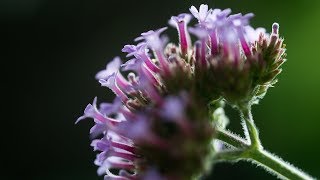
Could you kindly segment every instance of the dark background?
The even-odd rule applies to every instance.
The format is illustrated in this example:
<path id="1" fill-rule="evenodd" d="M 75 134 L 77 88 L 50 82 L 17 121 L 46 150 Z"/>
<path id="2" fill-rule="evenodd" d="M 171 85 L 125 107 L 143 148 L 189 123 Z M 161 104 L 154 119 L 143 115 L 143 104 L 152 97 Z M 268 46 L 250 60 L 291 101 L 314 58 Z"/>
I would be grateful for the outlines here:
<path id="1" fill-rule="evenodd" d="M 120 48 L 129 43 L 142 32 L 165 26 L 169 18 L 182 12 L 188 12 L 188 8 L 192 5 L 199 7 L 201 3 L 197 1 L 138 1 L 76 0 L 0 0 L 1 40 L 1 86 L 2 92 L 1 143 L 1 168 L 0 179 L 50 179 L 54 180 L 75 179 L 104 179 L 96 175 L 96 167 L 92 164 L 95 156 L 91 149 L 88 132 L 93 123 L 83 122 L 75 127 L 74 123 L 77 117 L 81 115 L 86 105 L 96 96 L 101 100 L 112 100 L 112 93 L 98 84 L 94 79 L 95 73 L 104 68 L 106 63 L 117 55 L 123 56 Z M 319 1 L 280 2 L 276 0 L 263 1 L 237 0 L 217 0 L 213 1 L 201 1 L 215 8 L 232 8 L 234 13 L 241 12 L 245 13 L 252 12 L 257 15 L 252 21 L 253 26 L 270 28 L 274 21 L 280 22 L 280 34 L 285 37 L 288 50 L 288 60 L 276 88 L 271 89 L 260 105 L 254 108 L 256 122 L 260 130 L 263 144 L 266 148 L 315 176 L 320 177 L 319 113 L 320 87 L 319 57 L 320 7 Z M 246 162 L 241 162 L 236 164 L 218 164 L 209 179 L 276 179 L 259 168 Z M 229 109 L 232 121 L 230 128 L 240 133 L 241 129 L 236 113 Z M 176 42 L 177 36 L 172 28 L 169 32 L 172 39 Z"/>

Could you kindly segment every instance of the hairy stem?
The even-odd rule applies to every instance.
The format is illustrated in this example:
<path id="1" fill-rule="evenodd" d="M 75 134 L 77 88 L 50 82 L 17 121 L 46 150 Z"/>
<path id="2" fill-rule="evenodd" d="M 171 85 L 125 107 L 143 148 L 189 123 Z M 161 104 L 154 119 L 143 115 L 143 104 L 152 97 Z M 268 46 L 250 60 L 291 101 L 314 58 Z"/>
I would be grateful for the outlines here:
<path id="1" fill-rule="evenodd" d="M 227 130 L 221 129 L 218 128 L 217 131 L 218 131 L 217 135 L 217 139 L 218 139 L 234 147 L 238 148 L 242 148 L 249 147 L 249 146 L 248 142 L 244 139 L 233 133 Z"/>
<path id="2" fill-rule="evenodd" d="M 241 115 L 244 121 L 244 129 L 247 130 L 247 140 L 240 137 L 227 130 L 217 128 L 217 139 L 221 141 L 234 147 L 234 149 L 230 149 L 221 151 L 216 153 L 215 158 L 216 162 L 226 161 L 230 161 L 235 162 L 241 160 L 248 160 L 264 168 L 268 172 L 276 176 L 281 179 L 308 180 L 313 180 L 313 178 L 307 174 L 290 164 L 284 161 L 280 158 L 274 155 L 263 149 L 259 137 L 258 131 L 255 125 L 252 117 L 251 110 L 250 106 L 244 108 L 240 108 Z"/>
<path id="3" fill-rule="evenodd" d="M 254 122 L 251 111 L 251 105 L 245 105 L 247 106 L 242 106 L 240 109 L 241 116 L 244 122 L 244 128 L 245 132 L 247 130 L 248 133 L 244 133 L 249 137 L 246 137 L 248 141 L 249 141 L 251 145 L 250 146 L 258 149 L 261 148 L 262 148 L 261 143 L 259 137 L 259 133 L 257 128 Z"/>
<path id="4" fill-rule="evenodd" d="M 217 162 L 226 161 L 231 161 L 233 162 L 241 160 L 248 160 L 262 167 L 270 173 L 277 176 L 282 179 L 307 180 L 313 180 L 313 178 L 307 174 L 290 164 L 284 161 L 280 158 L 270 153 L 262 148 L 263 147 L 259 148 L 248 146 L 248 144 L 245 140 L 238 136 L 231 133 L 231 132 L 224 130 L 218 130 L 218 134 L 217 139 L 235 147 L 237 149 L 218 152 L 213 159 Z"/>
<path id="5" fill-rule="evenodd" d="M 253 162 L 263 167 L 269 172 L 277 176 L 282 179 L 303 180 L 310 180 L 315 179 L 310 176 L 292 165 L 284 161 L 278 157 L 272 154 L 265 150 L 259 149 L 261 150 L 251 151 L 251 152 L 247 154 L 248 158 L 253 160 Z"/>
<path id="6" fill-rule="evenodd" d="M 229 161 L 234 162 L 238 161 L 242 159 L 243 153 L 245 153 L 245 150 L 241 149 L 239 149 L 234 150 L 227 150 L 220 152 L 216 153 L 216 155 L 214 157 L 214 162 L 222 162 Z"/>

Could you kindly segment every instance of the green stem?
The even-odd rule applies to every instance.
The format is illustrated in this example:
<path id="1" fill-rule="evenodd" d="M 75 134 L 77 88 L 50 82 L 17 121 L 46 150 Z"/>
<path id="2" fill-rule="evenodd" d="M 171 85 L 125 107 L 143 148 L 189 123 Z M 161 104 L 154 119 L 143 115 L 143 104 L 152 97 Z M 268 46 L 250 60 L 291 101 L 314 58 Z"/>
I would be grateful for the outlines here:
<path id="1" fill-rule="evenodd" d="M 283 179 L 302 180 L 311 180 L 315 179 L 313 178 L 307 174 L 276 156 L 270 153 L 265 150 L 259 150 L 251 151 L 251 152 L 247 154 L 248 158 L 253 160 L 256 164 L 261 165 L 269 172 L 272 174 L 277 175 L 279 178 Z"/>
<path id="2" fill-rule="evenodd" d="M 230 131 L 218 128 L 217 131 L 218 131 L 217 136 L 216 138 L 234 147 L 239 148 L 244 148 L 249 147 L 249 145 L 246 140 L 245 140 L 237 135 L 236 135 L 231 132 Z"/>
<path id="3" fill-rule="evenodd" d="M 242 149 L 240 150 L 227 150 L 220 152 L 216 153 L 214 157 L 214 162 L 233 161 L 235 162 L 241 160 L 244 152 L 246 151 Z"/>
<path id="4" fill-rule="evenodd" d="M 240 109 L 241 116 L 244 121 L 244 125 L 246 126 L 242 127 L 248 132 L 245 132 L 246 137 L 249 142 L 250 142 L 251 146 L 257 148 L 257 149 L 262 148 L 261 143 L 259 137 L 259 133 L 257 128 L 254 122 L 251 111 L 251 106 L 249 105 L 245 105 L 247 106 L 242 106 Z"/>
<path id="5" fill-rule="evenodd" d="M 218 152 L 215 156 L 215 162 L 227 161 L 231 161 L 233 162 L 241 160 L 249 160 L 258 165 L 265 168 L 268 172 L 279 177 L 279 178 L 284 179 L 303 180 L 301 179 L 308 180 L 313 180 L 313 178 L 307 174 L 295 167 L 284 161 L 278 157 L 264 150 L 262 146 L 259 147 L 250 145 L 247 141 L 240 137 L 234 134 L 227 130 L 218 129 L 217 138 L 218 139 L 236 148 L 237 149 Z"/>

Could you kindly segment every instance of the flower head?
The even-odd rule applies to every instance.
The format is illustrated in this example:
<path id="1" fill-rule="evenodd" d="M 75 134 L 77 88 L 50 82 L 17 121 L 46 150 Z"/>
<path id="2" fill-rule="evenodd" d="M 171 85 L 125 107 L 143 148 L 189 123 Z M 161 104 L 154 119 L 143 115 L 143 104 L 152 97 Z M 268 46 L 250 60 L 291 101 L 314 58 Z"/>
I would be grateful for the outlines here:
<path id="1" fill-rule="evenodd" d="M 93 118 L 96 125 L 89 131 L 97 137 L 102 135 L 102 138 L 93 140 L 92 145 L 93 149 L 100 152 L 95 162 L 99 167 L 98 174 L 106 174 L 105 179 L 188 179 L 202 173 L 208 169 L 207 165 L 215 150 L 211 143 L 214 139 L 216 126 L 224 127 L 228 121 L 224 114 L 222 102 L 227 101 L 230 105 L 238 106 L 244 103 L 255 102 L 262 98 L 269 87 L 273 86 L 275 77 L 281 72 L 280 67 L 285 60 L 285 51 L 283 41 L 279 36 L 279 27 L 277 23 L 273 24 L 271 35 L 266 34 L 263 28 L 253 29 L 249 21 L 254 15 L 250 13 L 245 15 L 240 14 L 230 15 L 231 10 L 209 9 L 207 5 L 202 4 L 199 10 L 193 6 L 189 10 L 198 22 L 195 27 L 186 28 L 192 16 L 184 13 L 177 16 L 172 16 L 169 23 L 177 28 L 179 36 L 179 46 L 168 42 L 160 36 L 167 28 L 144 32 L 135 40 L 141 42 L 136 45 L 125 45 L 122 51 L 126 53 L 131 59 L 121 65 L 121 60 L 116 58 L 108 64 L 106 69 L 99 72 L 96 76 L 100 83 L 113 91 L 117 97 L 113 103 L 103 103 L 97 109 L 96 100 L 85 109 L 84 115 L 79 118 L 77 122 L 85 118 Z M 196 35 L 197 39 L 193 44 L 189 38 L 189 33 Z M 125 78 L 123 74 L 129 74 Z"/>

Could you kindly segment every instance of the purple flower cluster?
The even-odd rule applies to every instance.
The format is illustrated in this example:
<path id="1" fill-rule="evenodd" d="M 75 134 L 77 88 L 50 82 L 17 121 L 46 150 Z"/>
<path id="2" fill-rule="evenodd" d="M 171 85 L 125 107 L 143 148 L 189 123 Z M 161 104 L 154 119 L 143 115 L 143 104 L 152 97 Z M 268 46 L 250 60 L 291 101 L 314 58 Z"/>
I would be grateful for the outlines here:
<path id="1" fill-rule="evenodd" d="M 89 132 L 98 139 L 93 140 L 91 145 L 95 151 L 100 151 L 94 163 L 99 166 L 98 175 L 106 174 L 104 179 L 189 179 L 197 176 L 209 168 L 207 165 L 214 152 L 213 142 L 215 131 L 215 122 L 210 121 L 208 104 L 214 100 L 223 98 L 231 103 L 251 99 L 264 93 L 280 70 L 278 68 L 284 60 L 284 50 L 278 34 L 278 25 L 274 23 L 271 35 L 266 34 L 263 28 L 254 29 L 249 25 L 249 21 L 253 14 L 240 14 L 230 15 L 231 10 L 209 9 L 207 5 L 201 5 L 198 11 L 193 5 L 190 9 L 191 14 L 184 13 L 173 17 L 169 20 L 169 24 L 177 28 L 179 36 L 179 46 L 168 42 L 168 38 L 160 35 L 168 28 L 163 28 L 142 33 L 140 37 L 136 38 L 138 45 L 125 45 L 122 51 L 126 53 L 129 59 L 123 65 L 119 57 L 114 58 L 105 69 L 97 73 L 96 78 L 100 83 L 113 91 L 116 97 L 113 103 L 102 103 L 97 107 L 97 98 L 85 108 L 84 115 L 79 118 L 77 122 L 86 118 L 92 118 L 95 124 Z M 193 27 L 187 27 L 192 18 L 192 14 L 199 22 Z M 195 35 L 198 40 L 192 44 L 189 33 Z"/>

